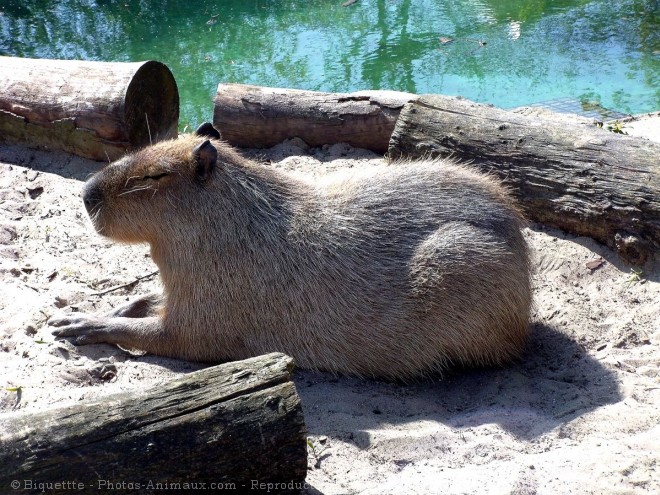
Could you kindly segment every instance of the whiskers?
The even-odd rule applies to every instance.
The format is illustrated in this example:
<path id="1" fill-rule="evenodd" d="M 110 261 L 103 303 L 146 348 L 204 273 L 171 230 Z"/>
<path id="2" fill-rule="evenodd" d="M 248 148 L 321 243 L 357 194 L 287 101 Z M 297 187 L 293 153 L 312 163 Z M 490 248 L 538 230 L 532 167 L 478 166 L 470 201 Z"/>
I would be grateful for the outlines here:
<path id="1" fill-rule="evenodd" d="M 94 207 L 90 212 L 89 210 L 89 216 L 92 223 L 98 233 L 103 234 L 104 230 L 105 230 L 105 226 L 101 220 L 101 212 L 103 205 L 103 200 L 96 205 Z"/>
<path id="2" fill-rule="evenodd" d="M 153 191 L 154 196 L 158 191 L 158 188 L 154 187 L 151 185 L 138 185 L 124 191 L 118 194 L 117 197 L 122 196 L 143 191 L 147 191 L 149 190 Z"/>
<path id="3" fill-rule="evenodd" d="M 170 191 L 166 192 L 165 196 L 167 200 L 174 209 L 176 209 L 176 205 L 174 204 L 172 195 Z"/>
<path id="4" fill-rule="evenodd" d="M 153 145 L 152 137 L 149 124 L 147 113 L 145 111 L 145 119 L 149 137 L 149 141 L 150 145 Z"/>

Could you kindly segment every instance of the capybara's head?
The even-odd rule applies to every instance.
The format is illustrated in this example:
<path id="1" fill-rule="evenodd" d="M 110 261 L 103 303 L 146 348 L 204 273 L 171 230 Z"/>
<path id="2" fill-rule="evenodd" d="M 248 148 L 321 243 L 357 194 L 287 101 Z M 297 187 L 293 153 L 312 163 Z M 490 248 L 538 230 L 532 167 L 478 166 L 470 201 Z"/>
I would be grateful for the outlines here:
<path id="1" fill-rule="evenodd" d="M 194 199 L 208 187 L 216 168 L 218 149 L 227 146 L 217 140 L 221 135 L 209 124 L 203 124 L 195 134 L 181 136 L 180 138 L 161 142 L 128 155 L 110 164 L 89 179 L 83 188 L 83 201 L 96 230 L 102 235 L 124 242 L 149 242 L 168 234 L 168 224 L 173 222 L 181 224 L 185 219 L 174 220 L 186 210 L 194 209 Z"/>

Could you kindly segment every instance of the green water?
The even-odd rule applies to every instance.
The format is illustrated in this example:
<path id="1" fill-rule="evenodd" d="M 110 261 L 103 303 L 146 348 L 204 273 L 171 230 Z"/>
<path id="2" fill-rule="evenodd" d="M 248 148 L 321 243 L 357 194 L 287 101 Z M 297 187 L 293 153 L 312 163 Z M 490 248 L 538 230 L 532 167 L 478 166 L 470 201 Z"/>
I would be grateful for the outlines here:
<path id="1" fill-rule="evenodd" d="M 391 89 L 419 93 L 440 93 L 458 95 L 507 108 L 544 101 L 569 98 L 632 114 L 660 109 L 660 0 L 444 0 L 360 0 L 349 7 L 341 7 L 342 0 L 325 1 L 257 0 L 229 1 L 78 0 L 0 0 L 0 54 L 29 57 L 127 61 L 155 59 L 165 62 L 176 76 L 181 96 L 181 128 L 211 119 L 213 95 L 219 81 L 340 92 L 367 89 Z M 440 37 L 453 40 L 443 44 Z"/>

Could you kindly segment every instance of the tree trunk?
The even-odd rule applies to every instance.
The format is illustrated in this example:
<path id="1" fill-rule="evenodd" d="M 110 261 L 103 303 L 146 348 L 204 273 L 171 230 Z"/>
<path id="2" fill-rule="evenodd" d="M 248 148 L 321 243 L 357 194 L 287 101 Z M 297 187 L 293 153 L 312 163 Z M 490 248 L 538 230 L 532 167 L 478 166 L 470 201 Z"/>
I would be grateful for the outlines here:
<path id="1" fill-rule="evenodd" d="M 178 136 L 179 97 L 176 83 L 169 69 L 161 63 L 153 61 L 130 63 L 118 63 L 0 57 L 0 141 L 48 149 L 56 149 L 101 161 L 116 159 L 131 149 L 140 147 L 159 140 Z"/>
<path id="2" fill-rule="evenodd" d="M 367 149 L 380 153 L 385 152 L 398 115 L 404 104 L 413 99 L 416 95 L 391 91 L 366 91 L 344 94 L 261 87 L 237 84 L 219 84 L 215 100 L 214 125 L 222 134 L 223 139 L 238 147 L 263 148 L 273 146 L 288 138 L 299 137 L 311 146 L 345 142 L 353 146 Z"/>
<path id="3" fill-rule="evenodd" d="M 453 156 L 487 172 L 494 172 L 512 187 L 529 218 L 580 235 L 589 236 L 614 248 L 630 263 L 641 264 L 658 251 L 660 244 L 660 145 L 651 141 L 619 135 L 591 125 L 580 124 L 558 115 L 530 117 L 457 98 L 427 95 L 404 106 L 390 142 L 389 157 Z"/>
<path id="4" fill-rule="evenodd" d="M 148 493 L 164 489 L 181 488 L 177 493 L 187 493 L 196 487 L 223 489 L 241 492 L 298 493 L 305 479 L 307 464 L 306 430 L 299 397 L 290 378 L 292 359 L 281 354 L 270 354 L 242 361 L 229 363 L 192 373 L 145 391 L 139 390 L 108 396 L 96 403 L 68 406 L 36 413 L 13 413 L 0 416 L 0 491 L 28 493 L 46 492 L 51 493 L 91 492 Z"/>

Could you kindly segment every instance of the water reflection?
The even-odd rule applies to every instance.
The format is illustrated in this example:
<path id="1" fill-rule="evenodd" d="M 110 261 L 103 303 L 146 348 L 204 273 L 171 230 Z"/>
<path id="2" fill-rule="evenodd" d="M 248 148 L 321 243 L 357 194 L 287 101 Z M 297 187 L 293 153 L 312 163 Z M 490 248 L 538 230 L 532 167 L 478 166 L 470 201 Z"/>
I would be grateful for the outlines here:
<path id="1" fill-rule="evenodd" d="M 386 88 L 419 93 L 432 92 L 456 94 L 506 107 L 564 98 L 589 101 L 623 112 L 639 112 L 660 109 L 660 9 L 658 0 L 625 0 L 618 2 L 578 0 L 380 0 L 341 7 L 341 2 L 315 1 L 223 1 L 199 0 L 193 4 L 171 0 L 76 0 L 6 1 L 0 2 L 0 53 L 14 56 L 125 61 L 129 60 L 160 59 L 171 67 L 180 86 L 183 126 L 211 118 L 211 98 L 219 81 L 335 91 Z"/>

